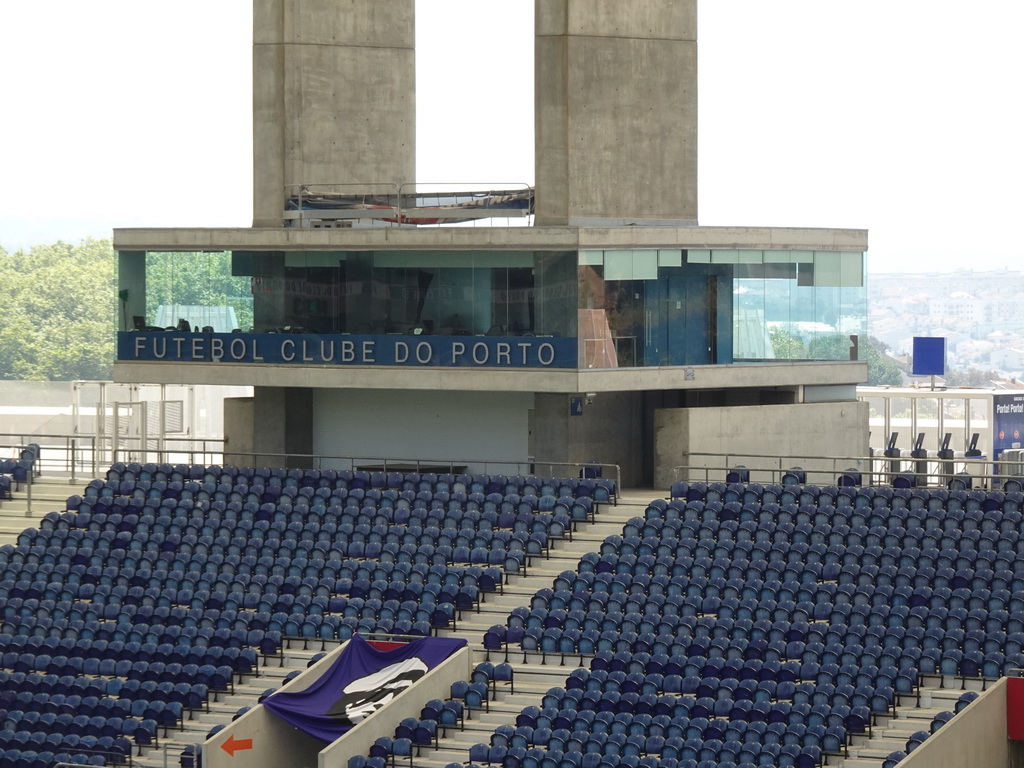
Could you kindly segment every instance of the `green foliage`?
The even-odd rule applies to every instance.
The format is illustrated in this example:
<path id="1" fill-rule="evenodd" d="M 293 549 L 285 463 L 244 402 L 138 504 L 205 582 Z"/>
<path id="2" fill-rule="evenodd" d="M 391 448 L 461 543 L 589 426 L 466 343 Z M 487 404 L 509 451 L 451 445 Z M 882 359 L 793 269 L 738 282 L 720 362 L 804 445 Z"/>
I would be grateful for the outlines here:
<path id="1" fill-rule="evenodd" d="M 893 358 L 888 354 L 889 347 L 883 342 L 871 336 L 861 340 L 859 348 L 859 355 L 861 359 L 867 362 L 869 374 L 868 382 L 869 386 L 899 386 L 905 383 L 901 368 Z"/>
<path id="2" fill-rule="evenodd" d="M 770 338 L 776 359 L 807 360 L 849 360 L 851 343 L 847 336 L 836 334 L 812 338 L 805 346 L 804 341 L 781 327 L 775 326 L 770 329 Z M 868 364 L 868 386 L 897 386 L 903 383 L 903 377 L 900 369 L 895 360 L 888 355 L 888 346 L 874 337 L 861 338 L 858 348 L 858 358 Z"/>
<path id="3" fill-rule="evenodd" d="M 993 370 L 981 370 L 974 368 L 969 368 L 965 370 L 948 370 L 943 378 L 946 386 L 951 387 L 992 387 L 993 383 L 1004 378 L 1003 374 Z"/>
<path id="4" fill-rule="evenodd" d="M 803 341 L 779 326 L 770 326 L 769 335 L 775 358 L 789 360 L 801 360 L 807 358 L 807 352 Z"/>
<path id="5" fill-rule="evenodd" d="M 109 240 L 90 240 L 75 245 L 59 242 L 52 245 L 34 246 L 26 252 L 19 250 L 10 254 L 0 247 L 0 304 L 3 308 L 3 339 L 0 343 L 0 379 L 39 380 L 110 379 L 115 352 L 116 315 L 115 257 Z"/>

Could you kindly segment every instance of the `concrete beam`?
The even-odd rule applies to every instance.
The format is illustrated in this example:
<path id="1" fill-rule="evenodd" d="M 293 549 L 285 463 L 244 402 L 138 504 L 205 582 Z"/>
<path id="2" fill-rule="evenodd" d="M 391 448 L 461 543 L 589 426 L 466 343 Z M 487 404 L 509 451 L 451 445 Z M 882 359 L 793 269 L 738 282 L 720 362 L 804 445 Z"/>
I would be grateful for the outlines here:
<path id="1" fill-rule="evenodd" d="M 742 388 L 765 389 L 806 385 L 853 385 L 867 381 L 867 364 L 862 362 L 795 363 L 591 370 L 524 370 L 400 367 L 279 366 L 231 363 L 197 363 L 115 362 L 114 380 L 120 382 L 146 382 L 176 384 L 248 385 L 260 387 L 292 387 L 365 389 L 379 387 L 383 376 L 391 389 L 564 393 L 637 392 L 655 390 L 700 390 Z"/>
<path id="2" fill-rule="evenodd" d="M 861 229 L 773 227 L 616 227 L 590 228 L 547 226 L 531 227 L 392 229 L 216 228 L 138 228 L 114 230 L 114 247 L 118 250 L 145 251 L 202 251 L 253 250 L 293 251 L 316 250 L 477 250 L 481 249 L 556 250 L 642 248 L 666 248 L 780 250 L 835 250 L 860 252 L 868 249 L 867 231 Z"/>

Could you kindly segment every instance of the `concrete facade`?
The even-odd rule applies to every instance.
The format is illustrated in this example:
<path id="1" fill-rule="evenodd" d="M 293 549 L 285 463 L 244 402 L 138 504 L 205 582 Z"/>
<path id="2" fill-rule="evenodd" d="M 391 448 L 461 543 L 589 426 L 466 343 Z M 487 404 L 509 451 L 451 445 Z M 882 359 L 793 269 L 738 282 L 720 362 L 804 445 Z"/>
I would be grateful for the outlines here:
<path id="1" fill-rule="evenodd" d="M 381 182 L 396 184 L 415 181 L 415 99 L 414 0 L 254 0 L 253 98 L 254 227 L 281 227 L 286 190 L 297 185 L 365 185 Z M 362 191 L 350 186 L 346 191 Z"/>
<path id="2" fill-rule="evenodd" d="M 535 81 L 537 224 L 697 223 L 697 0 L 536 0 Z"/>
<path id="3" fill-rule="evenodd" d="M 654 416 L 654 487 L 668 488 L 677 477 L 672 468 L 695 461 L 690 454 L 731 454 L 730 465 L 758 466 L 758 461 L 743 458 L 750 455 L 773 455 L 813 457 L 832 456 L 864 457 L 868 455 L 867 404 L 855 402 L 804 403 L 774 405 L 681 408 L 659 409 Z M 814 464 L 809 460 L 804 469 L 832 469 L 829 462 Z M 720 481 L 724 479 L 724 472 L 713 472 L 710 477 Z"/>
<path id="4" fill-rule="evenodd" d="M 699 357 L 670 356 L 650 340 L 651 357 L 605 368 L 520 369 L 266 364 L 159 360 L 115 363 L 118 381 L 252 385 L 254 398 L 229 401 L 224 422 L 229 452 L 264 455 L 266 460 L 315 452 L 315 424 L 342 415 L 345 409 L 322 395 L 327 388 L 350 394 L 383 390 L 530 394 L 534 408 L 517 410 L 516 436 L 530 430 L 530 459 L 555 465 L 595 460 L 620 465 L 624 484 L 663 483 L 680 449 L 723 450 L 766 433 L 785 437 L 764 449 L 866 453 L 867 423 L 851 392 L 867 375 L 864 363 L 763 362 L 771 355 L 732 356 L 732 285 L 705 280 L 712 250 L 777 252 L 771 266 L 791 261 L 792 283 L 807 253 L 859 257 L 868 247 L 864 230 L 697 226 L 697 0 L 536 0 L 536 156 L 535 227 L 283 227 L 287 196 L 301 185 L 336 185 L 318 192 L 387 194 L 390 189 L 368 185 L 415 182 L 414 0 L 254 0 L 254 228 L 115 230 L 115 246 L 121 253 L 120 289 L 128 292 L 128 316 L 145 313 L 145 253 L 155 251 L 240 251 L 250 267 L 231 274 L 284 283 L 294 262 L 325 252 L 404 252 L 382 260 L 381 270 L 413 268 L 421 252 L 476 252 L 499 261 L 502 251 L 533 254 L 531 310 L 540 319 L 522 335 L 582 337 L 577 320 L 580 310 L 605 312 L 606 294 L 584 294 L 587 279 L 636 284 L 634 300 L 643 294 L 649 320 L 625 321 L 619 339 L 653 338 L 655 307 L 678 339 L 693 340 L 685 314 L 718 330 L 728 351 L 718 357 L 711 340 Z M 606 251 L 676 250 L 676 293 L 668 294 L 669 274 L 622 277 L 603 261 Z M 281 334 L 302 323 L 286 321 L 285 293 L 254 292 L 253 304 L 262 326 Z M 456 408 L 436 409 L 436 422 L 453 424 L 464 415 Z M 804 386 L 825 388 L 822 404 L 805 403 Z M 366 290 L 364 304 L 387 307 L 385 293 Z M 707 251 L 685 267 L 683 251 Z M 361 333 L 357 321 L 331 331 Z M 742 267 L 736 275 L 779 275 Z M 394 435 L 394 455 L 402 455 L 402 435 Z M 581 414 L 570 406 L 576 397 L 587 400 Z M 757 364 L 706 364 L 757 359 Z M 490 323 L 464 332 L 482 335 Z M 813 425 L 813 436 L 798 434 Z"/>
<path id="5" fill-rule="evenodd" d="M 696 366 L 686 369 L 672 367 L 561 371 L 441 368 L 349 367 L 309 365 L 305 366 L 282 366 L 236 363 L 203 363 L 115 362 L 115 379 L 122 381 L 144 381 L 173 384 L 248 384 L 253 386 L 370 389 L 386 378 L 388 387 L 394 389 L 556 393 L 567 394 L 594 392 L 640 392 L 656 390 L 693 391 L 738 388 L 768 389 L 782 387 L 796 388 L 805 384 L 833 385 L 856 384 L 867 379 L 866 363 L 788 363 L 724 366 Z"/>

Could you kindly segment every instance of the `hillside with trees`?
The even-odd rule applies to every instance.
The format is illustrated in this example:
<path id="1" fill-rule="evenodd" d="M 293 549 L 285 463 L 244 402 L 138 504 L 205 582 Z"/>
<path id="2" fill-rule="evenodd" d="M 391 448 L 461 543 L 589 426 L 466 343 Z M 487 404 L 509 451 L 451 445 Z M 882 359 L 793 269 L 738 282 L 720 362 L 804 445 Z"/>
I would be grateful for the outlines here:
<path id="1" fill-rule="evenodd" d="M 89 239 L 76 245 L 60 242 L 9 253 L 0 247 L 0 306 L 3 310 L 3 324 L 0 339 L 0 379 L 27 380 L 110 379 L 115 351 L 116 319 L 116 297 L 115 258 L 110 241 Z"/>

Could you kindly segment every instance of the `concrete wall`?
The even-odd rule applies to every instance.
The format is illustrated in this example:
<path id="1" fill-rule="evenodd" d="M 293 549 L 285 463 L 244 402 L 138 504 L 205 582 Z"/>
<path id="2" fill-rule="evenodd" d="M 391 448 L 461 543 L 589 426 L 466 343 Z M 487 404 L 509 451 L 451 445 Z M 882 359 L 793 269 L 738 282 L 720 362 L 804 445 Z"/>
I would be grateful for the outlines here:
<path id="1" fill-rule="evenodd" d="M 697 221 L 697 20 L 695 0 L 536 0 L 535 83 L 536 169 L 536 224 L 643 223 Z"/>
<path id="2" fill-rule="evenodd" d="M 261 706 L 257 706 L 226 727 L 203 745 L 203 768 L 234 768 L 239 765 L 248 768 L 276 768 L 287 765 L 291 768 L 317 768 L 319 754 L 326 743 L 308 735 L 288 723 Z"/>
<path id="3" fill-rule="evenodd" d="M 764 466 L 770 463 L 753 457 L 764 455 L 803 457 L 802 462 L 794 465 L 810 469 L 828 469 L 829 482 L 834 482 L 833 462 L 821 460 L 815 461 L 814 457 L 862 457 L 867 455 L 868 445 L 867 403 L 849 401 L 833 403 L 808 403 L 785 405 L 660 409 L 655 412 L 654 437 L 654 487 L 668 489 L 676 478 L 673 468 L 684 464 L 721 467 L 725 459 L 699 454 L 730 454 L 727 465 L 743 464 L 749 467 Z M 751 480 L 766 481 L 771 475 L 752 473 Z M 712 480 L 724 480 L 724 471 L 711 473 Z M 825 482 L 824 476 L 813 481 Z M 700 472 L 695 479 L 704 479 Z"/>
<path id="4" fill-rule="evenodd" d="M 285 185 L 415 181 L 415 150 L 414 0 L 254 0 L 253 93 L 254 227 L 281 227 Z"/>
<path id="5" fill-rule="evenodd" d="M 1007 713 L 1006 678 L 1002 678 L 994 685 L 899 763 L 901 768 L 1004 768 L 1012 764 L 1010 760 L 1012 750 L 1018 757 L 1019 743 L 1007 741 Z"/>
<path id="6" fill-rule="evenodd" d="M 642 427 L 642 393 L 601 393 L 588 399 L 585 392 L 577 395 L 538 394 L 535 398 L 534 435 L 535 458 L 539 472 L 547 473 L 544 463 L 583 463 L 595 460 L 601 463 L 618 464 L 621 470 L 621 483 L 626 487 L 640 485 L 643 474 Z M 584 397 L 583 414 L 576 416 L 571 415 L 571 399 L 575 396 Z M 566 467 L 552 466 L 551 474 L 575 474 L 579 471 Z"/>
<path id="7" fill-rule="evenodd" d="M 242 466 L 246 466 L 255 450 L 254 445 L 254 397 L 249 397 L 225 398 L 223 410 L 224 430 L 224 463 Z"/>
<path id="8" fill-rule="evenodd" d="M 39 442 L 32 433 L 69 435 L 73 433 L 72 412 L 72 382 L 17 381 L 6 380 L 0 382 L 0 433 L 11 437 L 0 437 L 2 444 Z M 0 457 L 7 457 L 4 452 Z"/>
<path id="9" fill-rule="evenodd" d="M 528 393 L 425 391 L 402 391 L 382 388 L 355 390 L 314 389 L 314 427 L 313 444 L 316 454 L 328 457 L 347 457 L 359 460 L 360 464 L 378 464 L 385 459 L 402 463 L 418 460 L 449 462 L 466 467 L 469 473 L 518 474 L 529 457 L 528 421 L 534 398 Z M 327 461 L 326 467 L 348 468 L 347 463 Z"/>

